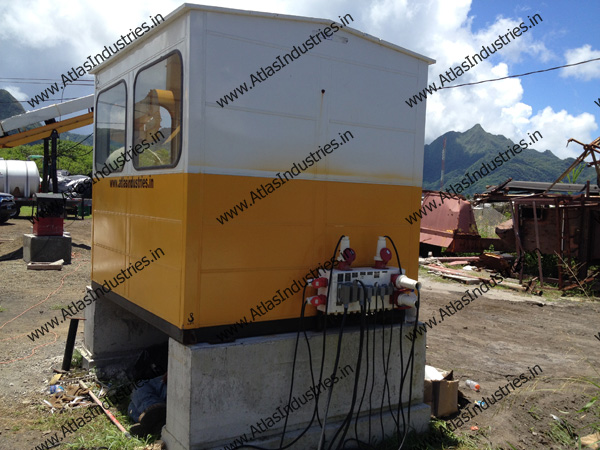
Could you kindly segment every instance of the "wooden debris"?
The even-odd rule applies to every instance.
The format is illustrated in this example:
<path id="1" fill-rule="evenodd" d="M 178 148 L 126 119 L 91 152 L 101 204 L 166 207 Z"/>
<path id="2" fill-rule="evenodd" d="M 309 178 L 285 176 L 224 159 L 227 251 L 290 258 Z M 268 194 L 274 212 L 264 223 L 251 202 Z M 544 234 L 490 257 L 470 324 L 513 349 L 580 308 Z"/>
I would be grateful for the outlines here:
<path id="1" fill-rule="evenodd" d="M 61 259 L 54 262 L 31 262 L 27 264 L 27 270 L 62 270 L 63 265 L 65 260 Z"/>
<path id="2" fill-rule="evenodd" d="M 464 283 L 468 285 L 475 284 L 479 284 L 481 281 L 478 279 L 470 277 L 466 277 L 458 275 L 446 274 L 440 273 L 441 277 L 456 280 Z"/>
<path id="3" fill-rule="evenodd" d="M 521 292 L 525 291 L 527 289 L 525 287 L 518 284 L 511 283 L 506 281 L 502 281 L 502 286 L 516 291 Z"/>
<path id="4" fill-rule="evenodd" d="M 508 261 L 502 256 L 491 253 L 483 253 L 479 258 L 481 265 L 487 268 L 495 270 L 502 273 L 506 273 L 509 271 L 510 265 Z"/>
<path id="5" fill-rule="evenodd" d="M 441 262 L 445 262 L 449 263 L 459 261 L 463 261 L 472 262 L 477 261 L 479 260 L 479 256 L 466 256 L 462 257 L 458 256 L 453 256 L 455 257 L 438 257 L 437 259 Z"/>
<path id="6" fill-rule="evenodd" d="M 463 282 L 467 284 L 474 284 L 479 283 L 482 281 L 487 280 L 487 278 L 483 278 L 470 275 L 464 271 L 453 269 L 446 268 L 442 266 L 430 265 L 424 266 L 432 272 L 442 276 L 443 277 L 457 280 Z"/>

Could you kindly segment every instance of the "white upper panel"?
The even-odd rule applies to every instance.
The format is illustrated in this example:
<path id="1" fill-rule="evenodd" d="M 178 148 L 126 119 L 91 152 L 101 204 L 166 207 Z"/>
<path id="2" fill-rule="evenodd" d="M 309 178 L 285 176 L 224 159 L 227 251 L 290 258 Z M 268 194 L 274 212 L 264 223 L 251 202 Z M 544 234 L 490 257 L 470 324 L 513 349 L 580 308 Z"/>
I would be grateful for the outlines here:
<path id="1" fill-rule="evenodd" d="M 304 53 L 281 69 L 222 107 L 216 102 L 245 83 L 248 88 L 252 87 L 251 75 L 264 68 L 265 73 L 293 49 L 318 39 L 315 35 L 333 22 L 327 20 L 249 12 L 191 5 L 183 5 L 158 26 L 96 69 L 101 88 L 124 78 L 128 79 L 129 105 L 132 95 L 134 71 L 176 48 L 182 52 L 184 68 L 184 110 L 183 139 L 184 153 L 177 168 L 163 171 L 183 170 L 194 173 L 212 173 L 270 177 L 289 168 L 334 139 L 341 143 L 340 135 L 349 130 L 354 137 L 302 174 L 299 178 L 394 184 L 420 186 L 422 177 L 425 107 L 408 108 L 404 100 L 427 85 L 427 66 L 432 60 L 345 26 Z M 350 26 L 360 27 L 360 23 L 350 22 Z"/>

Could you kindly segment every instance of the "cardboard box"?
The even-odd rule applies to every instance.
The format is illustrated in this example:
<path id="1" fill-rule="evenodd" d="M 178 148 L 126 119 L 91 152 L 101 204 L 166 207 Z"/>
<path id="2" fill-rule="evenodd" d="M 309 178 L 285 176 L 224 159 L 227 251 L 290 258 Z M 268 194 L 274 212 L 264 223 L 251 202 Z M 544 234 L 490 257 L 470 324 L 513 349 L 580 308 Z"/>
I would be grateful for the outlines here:
<path id="1" fill-rule="evenodd" d="M 439 418 L 450 415 L 458 411 L 458 380 L 453 380 L 453 371 L 444 371 L 437 369 L 442 375 L 442 380 L 428 380 L 426 377 L 424 384 L 424 402 L 431 406 L 432 415 Z"/>

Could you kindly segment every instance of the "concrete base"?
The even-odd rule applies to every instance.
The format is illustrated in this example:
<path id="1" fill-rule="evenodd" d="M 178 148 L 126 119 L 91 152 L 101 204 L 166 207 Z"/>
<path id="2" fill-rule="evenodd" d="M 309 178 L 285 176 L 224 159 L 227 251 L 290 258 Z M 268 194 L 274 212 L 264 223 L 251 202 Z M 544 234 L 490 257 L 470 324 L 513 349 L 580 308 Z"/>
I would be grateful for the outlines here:
<path id="1" fill-rule="evenodd" d="M 52 262 L 63 259 L 66 265 L 71 263 L 71 239 L 70 235 L 65 233 L 63 236 L 36 236 L 32 234 L 23 234 L 23 258 L 25 262 Z"/>
<path id="2" fill-rule="evenodd" d="M 167 421 L 162 437 L 169 450 L 188 450 L 233 448 L 243 442 L 268 448 L 279 448 L 286 414 L 288 420 L 284 444 L 288 444 L 307 427 L 313 414 L 315 391 L 320 390 L 319 413 L 323 420 L 330 385 L 334 386 L 327 418 L 325 437 L 327 446 L 346 417 L 352 402 L 359 343 L 359 330 L 355 328 L 344 331 L 336 382 L 326 381 L 332 374 L 338 340 L 338 330 L 334 329 L 327 334 L 322 386 L 313 386 L 306 343 L 302 337 L 298 347 L 291 410 L 287 407 L 296 339 L 295 333 L 264 337 L 245 338 L 228 344 L 184 346 L 171 338 L 169 342 L 169 378 L 167 400 Z M 369 442 L 369 420 L 372 437 L 381 440 L 380 405 L 384 397 L 383 424 L 385 435 L 390 436 L 396 432 L 396 424 L 388 408 L 388 394 L 384 394 L 384 359 L 382 355 L 382 342 L 387 359 L 390 331 L 388 324 L 384 337 L 381 327 L 369 333 L 369 357 L 363 350 L 361 371 L 358 380 L 358 391 L 351 425 L 345 438 L 355 438 L 354 421 L 365 385 L 366 365 L 369 371 L 366 392 L 361 408 L 361 417 L 358 422 L 358 440 Z M 421 432 L 428 430 L 431 409 L 423 403 L 425 352 L 425 336 L 420 336 L 415 342 L 414 369 L 409 428 Z M 399 324 L 393 327 L 388 374 L 388 386 L 393 414 L 397 412 L 401 372 L 409 358 L 411 343 L 406 338 L 402 339 L 403 361 L 400 357 Z M 323 334 L 311 331 L 308 335 L 310 342 L 315 383 L 318 384 L 322 350 Z M 311 427 L 292 448 L 315 450 L 318 446 L 321 429 L 316 418 Z M 405 418 L 408 414 L 410 374 L 404 385 L 401 401 Z M 370 407 L 369 402 L 372 382 L 373 387 Z M 399 428 L 403 429 L 401 414 Z M 404 325 L 404 335 L 409 330 Z"/>
<path id="3" fill-rule="evenodd" d="M 100 297 L 83 311 L 85 320 L 83 363 L 85 368 L 96 367 L 102 376 L 112 377 L 134 362 L 139 355 L 139 351 L 155 344 L 166 343 L 168 336 L 106 298 Z M 92 288 L 88 287 L 88 291 Z"/>

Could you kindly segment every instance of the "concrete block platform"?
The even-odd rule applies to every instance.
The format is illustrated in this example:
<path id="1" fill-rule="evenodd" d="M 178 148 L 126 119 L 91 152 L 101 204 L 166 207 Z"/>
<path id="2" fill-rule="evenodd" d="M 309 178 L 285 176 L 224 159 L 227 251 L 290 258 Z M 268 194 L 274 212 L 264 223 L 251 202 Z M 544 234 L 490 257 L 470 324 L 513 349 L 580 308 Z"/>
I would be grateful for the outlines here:
<path id="1" fill-rule="evenodd" d="M 308 426 L 314 411 L 314 394 L 318 386 L 313 385 L 310 373 L 307 347 L 302 335 L 298 348 L 291 411 L 287 409 L 296 333 L 240 339 L 234 343 L 183 345 L 173 339 L 169 340 L 169 378 L 167 400 L 167 422 L 162 434 L 168 450 L 232 449 L 243 443 L 278 449 L 286 415 L 288 420 L 284 445 L 288 444 Z M 368 441 L 370 419 L 371 433 L 377 440 L 381 440 L 380 406 L 385 382 L 382 352 L 382 338 L 387 358 L 391 327 L 387 324 L 384 337 L 380 326 L 369 334 L 369 377 L 357 427 L 359 440 Z M 326 448 L 348 413 L 352 401 L 360 333 L 357 327 L 347 328 L 343 336 L 340 359 L 326 426 Z M 425 351 L 425 336 L 420 336 L 415 342 L 414 367 L 409 428 L 421 433 L 428 430 L 431 408 L 423 403 Z M 400 360 L 400 325 L 393 326 L 388 378 L 392 412 L 397 413 L 401 369 L 405 367 Z M 328 391 L 333 380 L 326 381 L 332 374 L 336 353 L 339 329 L 331 329 L 326 336 L 325 364 L 319 402 L 320 416 L 323 420 Z M 311 331 L 308 336 L 310 342 L 315 383 L 318 383 L 323 341 L 323 333 Z M 317 449 L 321 430 L 316 418 L 311 427 L 291 449 Z M 386 392 L 383 413 L 383 424 L 386 436 L 396 433 L 396 424 L 389 410 Z M 364 351 L 354 412 L 358 409 L 365 382 L 366 355 Z M 408 416 L 409 377 L 407 377 L 402 396 L 404 415 Z M 403 362 L 407 362 L 412 344 L 404 336 L 402 340 Z M 345 439 L 355 437 L 354 416 Z M 375 377 L 369 415 L 369 396 L 374 372 Z M 375 336 L 375 358 L 373 363 L 373 336 Z M 409 328 L 405 324 L 403 335 Z"/>
<path id="2" fill-rule="evenodd" d="M 331 379 L 338 341 L 339 328 L 327 330 L 322 384 L 318 385 L 323 343 L 323 332 L 308 331 L 315 381 L 310 377 L 308 348 L 302 334 L 298 347 L 292 402 L 287 408 L 296 336 L 292 333 L 240 339 L 232 343 L 183 345 L 106 298 L 99 298 L 84 310 L 86 320 L 84 338 L 88 365 L 95 365 L 102 374 L 115 375 L 134 361 L 140 350 L 154 344 L 169 340 L 167 403 L 167 420 L 161 436 L 169 450 L 231 449 L 243 443 L 274 449 L 279 448 L 286 415 L 288 419 L 284 446 L 296 438 L 309 424 L 314 411 L 315 393 L 319 391 L 319 416 L 323 421 L 329 386 L 334 386 L 326 427 L 326 448 L 344 420 L 352 402 L 360 335 L 359 327 L 345 327 L 336 379 Z M 387 324 L 384 332 L 380 325 L 366 337 L 362 361 L 354 412 L 358 410 L 365 383 L 367 359 L 369 376 L 357 426 L 358 439 L 368 442 L 369 436 L 380 441 L 382 421 L 386 436 L 396 433 L 396 427 L 400 374 L 409 358 L 411 342 L 402 336 L 402 360 L 400 354 L 400 326 Z M 430 419 L 430 407 L 423 403 L 425 352 L 425 334 L 415 340 L 414 368 L 409 423 L 408 419 L 409 377 L 406 381 L 400 402 L 409 428 L 421 433 L 427 431 Z M 321 428 L 316 418 L 305 434 L 290 449 L 295 450 L 314 450 L 318 448 Z M 384 384 L 384 364 L 390 343 L 390 329 L 392 338 L 388 374 L 388 381 L 393 417 L 390 412 L 386 392 L 382 419 L 379 413 Z M 354 416 L 345 439 L 355 438 Z M 402 335 L 413 328 L 405 323 Z M 386 356 L 382 357 L 382 344 Z"/>
<path id="3" fill-rule="evenodd" d="M 71 263 L 71 238 L 70 234 L 65 233 L 61 236 L 37 236 L 33 234 L 23 234 L 23 260 L 28 263 L 31 262 L 52 262 L 63 259 L 66 265 Z"/>
<path id="4" fill-rule="evenodd" d="M 86 292 L 93 298 L 98 299 L 84 309 L 85 322 L 84 335 L 83 363 L 86 368 L 96 367 L 100 375 L 110 378 L 114 377 L 122 372 L 124 367 L 129 367 L 137 358 L 141 350 L 150 346 L 167 342 L 168 338 L 166 335 L 128 311 L 104 297 L 101 289 L 97 289 L 94 293 L 89 285 Z"/>

